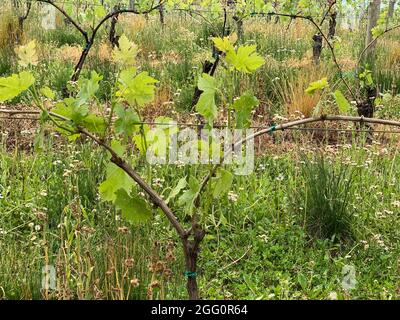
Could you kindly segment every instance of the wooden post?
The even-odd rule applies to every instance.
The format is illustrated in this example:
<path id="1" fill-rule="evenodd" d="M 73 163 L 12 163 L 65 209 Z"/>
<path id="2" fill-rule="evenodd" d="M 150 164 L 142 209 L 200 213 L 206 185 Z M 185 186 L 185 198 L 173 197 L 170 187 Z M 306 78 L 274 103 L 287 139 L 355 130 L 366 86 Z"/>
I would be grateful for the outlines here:
<path id="1" fill-rule="evenodd" d="M 323 38 L 321 34 L 315 34 L 312 39 L 313 41 L 313 60 L 315 65 L 318 65 L 320 60 L 320 58 L 322 51 Z"/>
<path id="2" fill-rule="evenodd" d="M 393 17 L 394 13 L 395 6 L 396 2 L 396 0 L 390 0 L 389 3 L 387 15 L 386 22 L 386 26 L 387 28 L 389 24 Z"/>
<path id="3" fill-rule="evenodd" d="M 159 8 L 158 7 L 159 12 L 160 22 L 163 29 L 165 26 L 165 9 L 164 4 L 161 4 Z M 161 3 L 162 0 L 160 0 Z"/>
<path id="4" fill-rule="evenodd" d="M 370 0 L 369 5 L 368 11 L 367 32 L 366 36 L 365 47 L 367 47 L 373 40 L 373 36 L 372 31 L 377 25 L 377 24 L 379 17 L 380 12 L 381 0 Z M 376 43 L 374 43 L 367 49 L 366 54 L 367 57 L 373 55 L 373 54 L 375 50 Z"/>

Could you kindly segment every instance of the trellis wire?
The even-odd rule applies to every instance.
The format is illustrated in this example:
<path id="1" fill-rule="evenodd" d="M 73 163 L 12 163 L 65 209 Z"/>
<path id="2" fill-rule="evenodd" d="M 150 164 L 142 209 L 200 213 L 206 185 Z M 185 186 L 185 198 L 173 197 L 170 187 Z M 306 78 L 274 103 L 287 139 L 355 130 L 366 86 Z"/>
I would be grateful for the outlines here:
<path id="1" fill-rule="evenodd" d="M 334 128 L 296 127 L 290 127 L 281 131 L 305 131 L 303 132 L 312 131 L 328 132 L 355 133 L 371 133 L 394 134 L 400 134 L 400 131 L 396 130 L 372 130 L 374 131 L 363 129 L 338 129 Z M 138 126 L 146 125 L 153 126 L 176 126 L 190 128 L 204 128 L 204 124 L 200 124 L 179 122 L 169 122 L 171 123 L 163 122 L 138 122 L 133 125 Z M 35 121 L 39 121 L 39 118 L 19 117 L 0 117 L 0 120 L 16 120 Z M 250 126 L 249 129 L 266 129 L 270 127 L 270 125 L 260 125 L 256 126 Z M 212 127 L 218 129 L 231 128 L 227 125 L 223 125 L 217 124 Z"/>

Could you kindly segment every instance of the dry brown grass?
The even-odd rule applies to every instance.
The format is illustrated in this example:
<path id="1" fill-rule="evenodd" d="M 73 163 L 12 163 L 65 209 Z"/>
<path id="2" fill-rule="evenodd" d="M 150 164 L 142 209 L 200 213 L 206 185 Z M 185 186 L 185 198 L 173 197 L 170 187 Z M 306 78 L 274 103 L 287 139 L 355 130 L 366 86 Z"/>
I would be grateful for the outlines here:
<path id="1" fill-rule="evenodd" d="M 82 52 L 82 48 L 78 45 L 76 46 L 65 45 L 58 49 L 57 50 L 55 56 L 59 61 L 70 62 L 78 62 Z"/>
<path id="2" fill-rule="evenodd" d="M 109 42 L 102 42 L 99 46 L 97 52 L 96 50 L 96 55 L 99 61 L 104 62 L 111 61 L 112 57 L 112 48 Z"/>
<path id="3" fill-rule="evenodd" d="M 128 14 L 120 16 L 119 20 L 122 25 L 125 32 L 130 39 L 134 38 L 137 33 L 143 31 L 146 27 L 147 26 L 147 22 L 144 16 L 142 15 L 131 15 Z"/>
<path id="4" fill-rule="evenodd" d="M 0 48 L 4 48 L 8 47 L 14 43 L 16 39 L 17 35 L 16 32 L 18 28 L 16 19 L 15 18 L 12 13 L 11 8 L 9 8 L 5 5 L 2 5 L 2 9 L 0 13 Z"/>
<path id="5" fill-rule="evenodd" d="M 328 72 L 324 67 L 309 65 L 308 66 L 300 69 L 297 77 L 293 77 L 292 79 L 281 82 L 281 84 L 277 86 L 278 93 L 281 97 L 284 103 L 284 110 L 287 115 L 291 115 L 300 113 L 307 117 L 311 116 L 314 109 L 320 100 L 321 94 L 318 92 L 312 95 L 305 93 L 305 91 L 311 82 L 313 82 L 328 76 Z"/>
<path id="6" fill-rule="evenodd" d="M 279 35 L 291 41 L 305 38 L 308 34 L 310 38 L 313 30 L 308 23 L 300 20 L 292 21 L 292 22 L 289 28 L 284 24 L 277 24 L 272 21 L 271 23 L 265 19 L 260 20 L 253 19 L 244 22 L 244 33 L 261 33 L 267 36 L 270 35 L 276 37 Z"/>
<path id="7" fill-rule="evenodd" d="M 299 59 L 295 57 L 290 58 L 284 63 L 288 66 L 292 68 L 312 68 L 313 66 L 312 50 L 310 49 L 311 50 L 307 51 L 303 58 Z"/>
<path id="8" fill-rule="evenodd" d="M 163 116 L 172 117 L 176 118 L 174 109 L 174 105 L 172 99 L 171 90 L 167 86 L 163 86 L 157 90 L 155 100 L 152 104 L 147 105 L 143 111 L 144 120 L 145 119 L 148 121 L 152 121 L 158 117 Z"/>
<path id="9" fill-rule="evenodd" d="M 355 69 L 357 65 L 357 60 L 351 57 L 348 57 L 340 59 L 339 58 L 338 62 L 342 69 L 342 71 L 351 71 Z"/>
<path id="10" fill-rule="evenodd" d="M 383 48 L 382 53 L 383 54 L 378 55 L 378 64 L 380 69 L 383 70 L 391 70 L 395 69 L 400 70 L 400 42 L 392 39 L 382 39 L 380 43 L 379 42 L 379 46 Z"/>

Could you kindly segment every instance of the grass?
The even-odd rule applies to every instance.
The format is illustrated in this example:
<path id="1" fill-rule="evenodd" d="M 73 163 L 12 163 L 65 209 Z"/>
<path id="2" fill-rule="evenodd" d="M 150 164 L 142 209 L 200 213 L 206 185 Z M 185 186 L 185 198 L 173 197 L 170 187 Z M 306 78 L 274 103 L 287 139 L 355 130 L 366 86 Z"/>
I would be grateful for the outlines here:
<path id="1" fill-rule="evenodd" d="M 396 217 L 399 211 L 398 186 L 400 160 L 396 148 L 388 150 L 377 145 L 361 148 L 344 145 L 335 149 L 324 147 L 325 161 L 331 161 L 329 168 L 320 164 L 307 164 L 318 168 L 313 171 L 322 181 L 306 175 L 311 172 L 298 169 L 304 165 L 296 153 L 268 154 L 258 160 L 256 172 L 252 176 L 237 178 L 229 196 L 214 204 L 205 222 L 208 231 L 200 259 L 200 286 L 203 297 L 213 299 L 255 298 L 268 299 L 327 299 L 332 292 L 336 292 L 339 298 L 398 298 L 399 223 Z M 1 152 L 0 209 L 1 233 L 0 237 L 1 259 L 0 285 L 4 298 L 93 299 L 146 299 L 185 298 L 185 288 L 178 240 L 163 217 L 155 213 L 154 223 L 138 227 L 126 225 L 112 207 L 99 201 L 96 188 L 104 175 L 103 154 L 87 145 L 63 147 L 55 153 L 49 150 L 42 154 L 30 155 L 17 152 L 11 155 Z M 300 197 L 304 202 L 300 203 L 309 214 L 306 219 L 316 218 L 320 223 L 333 222 L 337 228 L 315 238 L 304 225 L 304 215 L 292 202 L 290 194 L 307 194 L 313 198 Z M 337 199 L 341 192 L 350 192 L 345 210 L 353 212 L 352 229 L 357 230 L 357 241 L 336 241 L 330 235 L 347 235 L 349 221 L 339 223 L 348 211 L 338 211 L 344 204 Z M 58 279 L 56 292 L 41 292 L 42 267 L 48 264 L 56 266 Z M 163 193 L 176 184 L 180 176 L 169 166 L 153 168 L 153 176 L 165 178 L 158 190 Z M 341 288 L 341 273 L 344 265 L 356 266 L 358 284 L 357 289 L 347 292 Z M 352 193 L 347 189 L 343 166 L 340 160 L 332 161 L 337 156 L 359 172 L 351 182 Z M 331 186 L 332 182 L 340 185 L 337 190 Z M 382 161 L 381 152 L 389 152 Z M 198 169 L 185 168 L 186 173 Z"/>
<path id="2" fill-rule="evenodd" d="M 181 268 L 175 262 L 175 248 L 169 245 L 168 234 L 155 245 L 156 233 L 149 224 L 139 229 L 127 227 L 117 213 L 107 205 L 99 201 L 98 192 L 98 185 L 104 176 L 103 164 L 104 154 L 93 153 L 89 145 L 64 149 L 59 153 L 30 156 L 18 153 L 12 158 L 3 154 L 1 158 L 1 194 L 0 215 L 1 235 L 0 246 L 2 250 L 0 283 L 7 299 L 20 298 L 36 299 L 41 298 L 85 299 L 98 298 L 118 299 L 133 298 L 146 298 L 151 286 L 153 298 L 169 298 L 174 291 L 173 287 L 166 292 L 167 280 L 171 276 L 165 270 Z M 46 294 L 40 291 L 42 268 L 46 265 L 55 265 L 59 278 L 57 293 Z M 151 265 L 163 262 L 164 270 L 159 270 L 154 267 L 154 272 L 148 272 Z M 151 250 L 155 246 L 159 250 L 149 257 L 147 249 Z M 168 248 L 169 258 L 164 258 Z"/>
<path id="3" fill-rule="evenodd" d="M 349 206 L 353 196 L 354 170 L 350 171 L 348 166 L 342 163 L 336 164 L 325 160 L 321 155 L 315 159 L 304 158 L 302 168 L 302 175 L 306 185 L 296 193 L 295 208 L 304 211 L 303 218 L 305 227 L 311 236 L 322 239 L 343 240 L 354 238 L 353 223 L 354 225 L 354 214 Z"/>

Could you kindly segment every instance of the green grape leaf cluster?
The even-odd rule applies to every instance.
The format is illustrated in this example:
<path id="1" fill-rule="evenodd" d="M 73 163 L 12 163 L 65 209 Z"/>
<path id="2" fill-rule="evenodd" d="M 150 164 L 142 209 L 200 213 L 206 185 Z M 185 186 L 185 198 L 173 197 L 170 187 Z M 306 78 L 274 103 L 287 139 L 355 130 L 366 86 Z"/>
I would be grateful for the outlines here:
<path id="1" fill-rule="evenodd" d="M 259 105 L 259 101 L 258 100 L 254 95 L 249 92 L 247 92 L 234 102 L 232 106 L 232 109 L 234 109 L 236 113 L 236 128 L 241 129 L 247 128 L 250 126 L 251 122 L 251 114 L 255 107 Z"/>
<path id="2" fill-rule="evenodd" d="M 217 90 L 217 86 L 215 78 L 205 73 L 199 78 L 198 84 L 198 88 L 202 91 L 198 102 L 196 105 L 196 111 L 205 118 L 210 125 L 216 119 L 218 114 L 218 110 L 216 105 L 215 96 Z"/>
<path id="3" fill-rule="evenodd" d="M 309 87 L 305 90 L 306 93 L 311 95 L 320 90 L 322 90 L 329 86 L 328 79 L 325 77 L 317 81 L 310 83 Z"/>
<path id="4" fill-rule="evenodd" d="M 114 203 L 117 208 L 122 211 L 122 216 L 128 221 L 135 224 L 148 221 L 152 217 L 152 213 L 150 208 L 145 200 L 139 197 L 130 195 L 128 193 L 125 189 L 120 189 L 115 192 L 116 198 Z"/>
<path id="5" fill-rule="evenodd" d="M 337 91 L 333 92 L 333 95 L 338 106 L 339 110 L 340 113 L 345 114 L 349 112 L 351 108 L 351 106 L 348 100 L 347 99 L 340 90 L 335 90 Z"/>
<path id="6" fill-rule="evenodd" d="M 130 67 L 135 65 L 136 63 L 136 59 L 138 52 L 138 46 L 134 43 L 130 41 L 129 40 L 125 34 L 124 34 L 120 37 L 119 42 L 119 47 L 117 47 L 113 50 L 112 55 L 113 61 L 122 67 Z"/>
<path id="7" fill-rule="evenodd" d="M 26 71 L 22 71 L 22 72 L 18 74 L 14 74 L 8 77 L 0 77 L 0 102 L 4 102 L 12 99 L 18 96 L 23 92 L 30 88 L 34 84 L 35 80 L 34 76 L 30 72 Z"/>
<path id="8" fill-rule="evenodd" d="M 217 173 L 216 177 L 212 178 L 211 186 L 212 188 L 212 193 L 214 198 L 219 198 L 225 194 L 228 193 L 232 185 L 233 181 L 233 174 L 230 172 L 224 169 L 220 168 Z"/>
<path id="9" fill-rule="evenodd" d="M 94 99 L 95 95 L 99 88 L 99 83 L 103 78 L 93 70 L 89 79 L 80 79 L 78 83 L 79 91 L 76 97 L 68 97 L 57 103 L 52 112 L 71 120 L 72 130 L 73 132 L 73 127 L 80 126 L 84 127 L 90 131 L 96 133 L 102 133 L 106 127 L 106 123 L 103 117 L 101 117 L 89 112 L 89 104 L 92 99 Z"/>
<path id="10" fill-rule="evenodd" d="M 259 55 L 256 51 L 257 45 L 244 45 L 235 50 L 233 41 L 229 37 L 219 38 L 221 37 L 216 37 L 212 39 L 214 44 L 219 50 L 225 54 L 225 58 L 228 64 L 233 68 L 241 72 L 247 73 L 251 73 L 255 71 L 265 64 L 265 59 Z"/>
<path id="11" fill-rule="evenodd" d="M 188 180 L 187 186 L 190 187 L 179 197 L 178 201 L 178 205 L 183 206 L 184 206 L 186 212 L 190 213 L 192 210 L 194 206 L 194 201 L 200 191 L 201 186 L 199 182 L 194 176 L 190 176 Z"/>
<path id="12" fill-rule="evenodd" d="M 130 69 L 123 70 L 120 74 L 117 95 L 123 101 L 127 102 L 131 106 L 137 107 L 141 107 L 150 102 L 153 101 L 155 93 L 155 85 L 158 81 L 149 75 L 148 72 L 143 72 L 136 74 L 137 68 L 128 68 Z"/>

